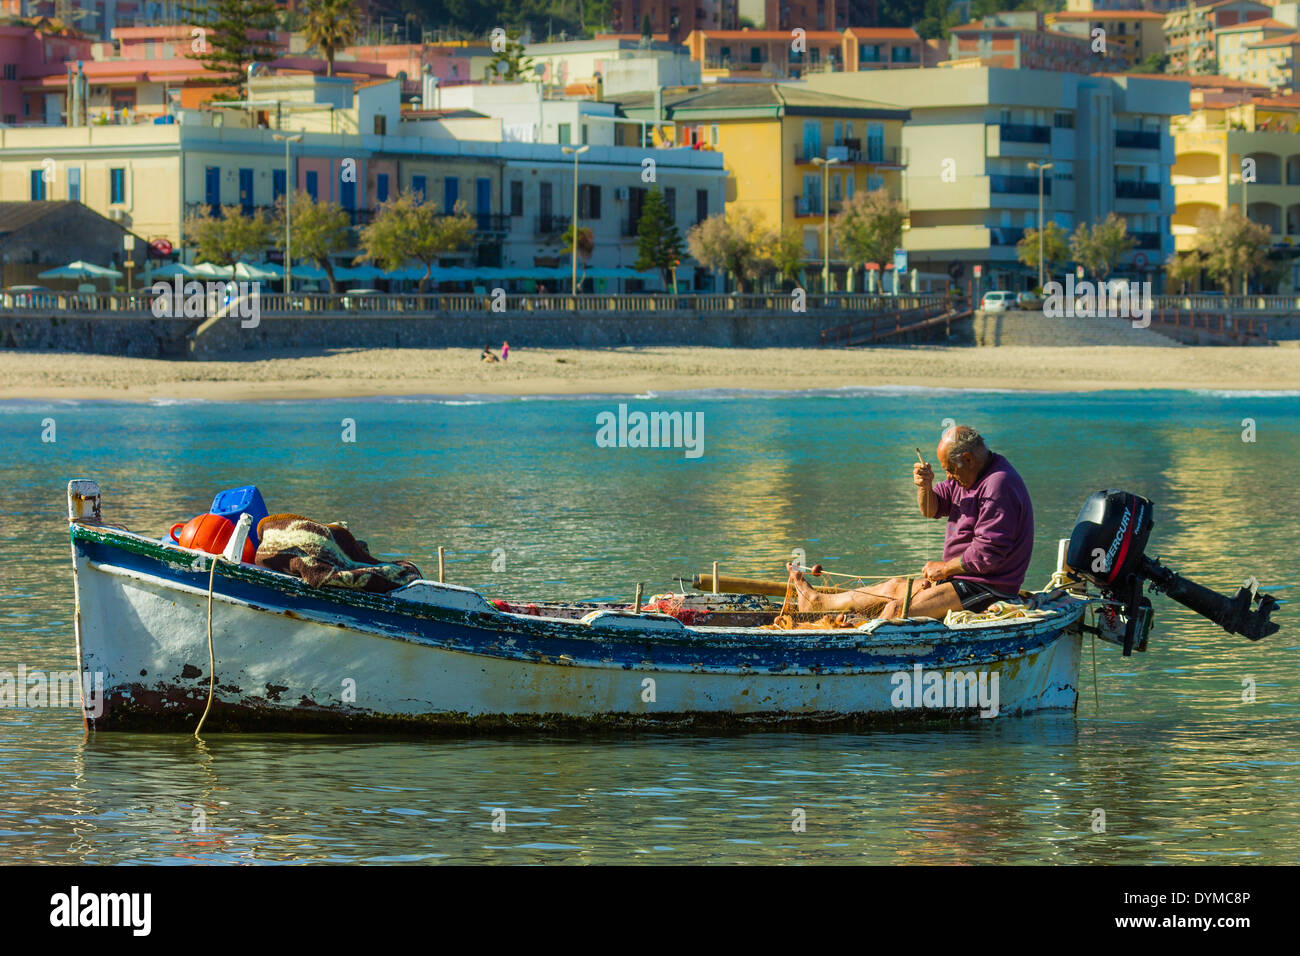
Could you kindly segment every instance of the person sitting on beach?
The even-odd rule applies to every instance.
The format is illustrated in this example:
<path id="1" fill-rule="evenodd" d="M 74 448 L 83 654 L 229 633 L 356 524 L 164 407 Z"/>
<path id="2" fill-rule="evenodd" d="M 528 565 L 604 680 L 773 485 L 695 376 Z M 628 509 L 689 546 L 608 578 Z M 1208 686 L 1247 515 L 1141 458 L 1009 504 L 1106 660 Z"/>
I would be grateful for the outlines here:
<path id="1" fill-rule="evenodd" d="M 1034 534 L 1032 505 L 1024 482 L 1006 458 L 989 450 L 975 429 L 958 425 L 943 433 L 936 455 L 948 478 L 934 486 L 931 465 L 919 461 L 912 466 L 918 506 L 923 517 L 947 519 L 943 560 L 926 562 L 921 580 L 915 581 L 908 616 L 943 619 L 949 610 L 983 611 L 996 601 L 1016 600 L 1030 563 Z M 800 612 L 831 612 L 862 611 L 885 600 L 879 618 L 890 619 L 900 615 L 906 594 L 907 579 L 895 576 L 882 584 L 831 594 L 814 591 L 794 565 L 788 565 L 791 582 L 797 593 Z"/>
<path id="2" fill-rule="evenodd" d="M 489 363 L 498 363 L 500 360 L 492 350 L 491 351 L 490 345 L 485 345 L 482 353 L 481 354 L 481 361 Z"/>

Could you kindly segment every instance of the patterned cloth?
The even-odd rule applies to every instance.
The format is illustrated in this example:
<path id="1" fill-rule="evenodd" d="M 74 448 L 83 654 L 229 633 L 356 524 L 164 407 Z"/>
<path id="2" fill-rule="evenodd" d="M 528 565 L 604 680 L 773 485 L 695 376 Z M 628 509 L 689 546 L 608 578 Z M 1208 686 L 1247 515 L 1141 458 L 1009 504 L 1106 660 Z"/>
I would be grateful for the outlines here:
<path id="1" fill-rule="evenodd" d="M 381 563 L 369 554 L 365 543 L 356 539 L 344 525 L 336 523 L 325 525 L 296 514 L 275 514 L 262 519 L 258 527 L 259 544 L 254 563 L 267 568 L 301 578 L 312 587 L 336 587 L 383 593 L 399 588 L 421 577 L 418 568 L 410 562 Z"/>

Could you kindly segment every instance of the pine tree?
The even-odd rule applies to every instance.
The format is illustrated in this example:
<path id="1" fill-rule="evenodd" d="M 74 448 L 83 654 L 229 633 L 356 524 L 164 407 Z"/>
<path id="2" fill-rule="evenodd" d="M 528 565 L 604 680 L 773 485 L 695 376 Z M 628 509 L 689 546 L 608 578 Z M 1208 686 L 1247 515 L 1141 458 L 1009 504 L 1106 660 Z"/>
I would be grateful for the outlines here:
<path id="1" fill-rule="evenodd" d="M 219 94 L 216 98 L 243 98 L 246 92 L 247 70 L 251 64 L 274 61 L 277 51 L 272 34 L 276 27 L 276 8 L 273 0 L 194 0 L 181 8 L 191 23 L 191 57 L 200 61 L 214 75 L 205 82 L 210 84 L 236 87 L 236 94 Z"/>
<path id="2" fill-rule="evenodd" d="M 672 270 L 679 264 L 684 252 L 683 240 L 661 190 L 653 189 L 646 196 L 637 226 L 638 242 L 638 257 L 634 266 L 639 272 L 658 268 L 666 290 L 671 287 Z"/>

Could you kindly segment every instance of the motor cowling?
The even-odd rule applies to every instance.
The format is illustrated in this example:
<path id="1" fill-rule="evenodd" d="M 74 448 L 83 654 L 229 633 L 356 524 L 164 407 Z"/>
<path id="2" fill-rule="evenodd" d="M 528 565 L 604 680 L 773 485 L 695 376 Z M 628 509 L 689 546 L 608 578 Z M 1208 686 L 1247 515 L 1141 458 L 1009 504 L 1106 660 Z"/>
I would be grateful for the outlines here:
<path id="1" fill-rule="evenodd" d="M 1071 569 L 1087 580 L 1104 589 L 1117 587 L 1139 571 L 1153 524 L 1153 504 L 1149 499 L 1121 490 L 1103 490 L 1090 495 L 1079 513 L 1067 550 L 1067 563 Z"/>

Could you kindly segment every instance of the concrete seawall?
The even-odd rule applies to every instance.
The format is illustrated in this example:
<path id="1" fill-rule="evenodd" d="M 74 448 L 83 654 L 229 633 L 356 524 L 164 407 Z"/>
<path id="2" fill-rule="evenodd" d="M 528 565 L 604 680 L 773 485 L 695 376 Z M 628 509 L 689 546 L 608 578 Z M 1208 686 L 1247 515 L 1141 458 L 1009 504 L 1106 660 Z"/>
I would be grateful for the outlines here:
<path id="1" fill-rule="evenodd" d="M 83 352 L 149 358 L 186 358 L 190 352 L 188 336 L 200 323 L 195 319 L 173 319 L 75 316 L 30 313 L 0 315 L 0 348 L 26 350 Z"/>
<path id="2" fill-rule="evenodd" d="M 498 347 L 503 340 L 522 347 L 706 346 L 729 347 L 819 347 L 822 331 L 863 314 L 841 312 L 776 313 L 768 311 L 739 311 L 718 313 L 660 312 L 642 314 L 546 312 L 485 312 L 430 316 L 338 315 L 318 317 L 263 316 L 255 327 L 244 328 L 236 315 L 214 320 L 113 317 L 95 318 L 24 314 L 0 315 L 0 348 L 74 351 L 157 358 L 254 358 L 258 352 L 303 349 L 374 347 L 481 348 L 486 342 Z"/>

